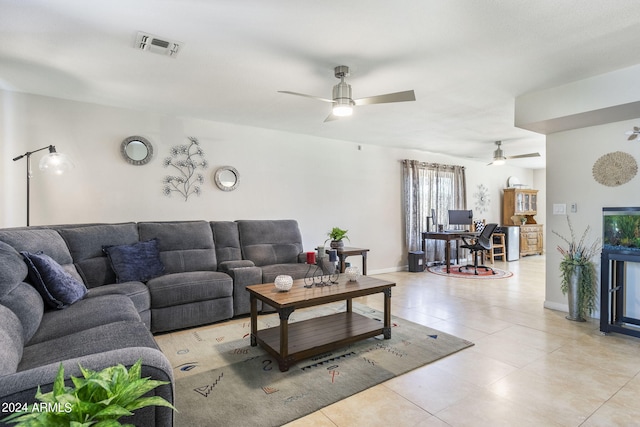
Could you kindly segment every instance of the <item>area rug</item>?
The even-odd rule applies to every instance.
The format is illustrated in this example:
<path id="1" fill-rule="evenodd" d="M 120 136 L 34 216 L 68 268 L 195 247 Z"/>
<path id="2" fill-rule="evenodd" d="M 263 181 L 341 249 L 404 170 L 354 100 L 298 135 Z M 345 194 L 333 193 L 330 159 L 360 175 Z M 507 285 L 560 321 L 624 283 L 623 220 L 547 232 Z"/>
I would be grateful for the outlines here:
<path id="1" fill-rule="evenodd" d="M 454 265 L 450 266 L 450 273 L 446 273 L 446 266 L 442 265 L 432 266 L 427 268 L 428 271 L 432 273 L 445 276 L 458 278 L 481 279 L 496 279 L 507 278 L 513 276 L 513 273 L 505 270 L 494 268 L 495 274 L 493 274 L 489 271 L 481 268 L 478 269 L 478 275 L 474 275 L 474 268 L 463 269 L 459 272 L 459 265 Z"/>
<path id="2" fill-rule="evenodd" d="M 209 425 L 232 426 L 280 426 L 375 385 L 473 345 L 471 342 L 392 316 L 392 339 L 384 340 L 382 336 L 368 339 L 296 364 L 286 372 L 280 372 L 276 361 L 261 348 L 250 346 L 250 319 L 157 336 L 158 343 L 173 365 L 176 380 L 175 425 L 180 427 Z M 292 322 L 346 310 L 344 302 L 296 311 L 289 317 Z M 352 310 L 380 321 L 384 318 L 381 312 L 354 302 Z M 279 320 L 276 314 L 259 317 L 259 329 L 279 325 Z"/>

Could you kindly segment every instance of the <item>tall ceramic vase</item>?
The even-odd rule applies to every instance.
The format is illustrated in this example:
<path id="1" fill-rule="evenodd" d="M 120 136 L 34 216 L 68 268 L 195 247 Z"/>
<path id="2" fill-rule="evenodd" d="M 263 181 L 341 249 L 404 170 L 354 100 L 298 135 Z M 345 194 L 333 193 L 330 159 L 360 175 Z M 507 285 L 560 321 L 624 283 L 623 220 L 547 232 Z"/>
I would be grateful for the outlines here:
<path id="1" fill-rule="evenodd" d="M 574 321 L 582 322 L 586 321 L 581 315 L 579 307 L 579 288 L 580 280 L 584 267 L 580 266 L 575 266 L 569 279 L 567 296 L 568 294 L 568 300 L 569 314 L 566 319 Z"/>

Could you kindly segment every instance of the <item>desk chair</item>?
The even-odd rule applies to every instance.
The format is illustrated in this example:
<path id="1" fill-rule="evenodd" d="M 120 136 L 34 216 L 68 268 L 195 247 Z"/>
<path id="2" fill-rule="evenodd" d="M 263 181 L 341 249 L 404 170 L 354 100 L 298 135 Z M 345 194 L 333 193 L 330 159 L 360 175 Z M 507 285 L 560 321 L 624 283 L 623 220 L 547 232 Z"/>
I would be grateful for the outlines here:
<path id="1" fill-rule="evenodd" d="M 503 233 L 493 233 L 492 238 L 492 246 L 489 254 L 489 258 L 492 264 L 494 264 L 495 258 L 500 258 L 504 261 L 506 261 L 505 234 Z"/>
<path id="2" fill-rule="evenodd" d="M 495 274 L 495 271 L 490 267 L 478 264 L 478 258 L 480 254 L 490 250 L 492 246 L 492 235 L 498 224 L 492 223 L 486 225 L 479 236 L 478 236 L 474 242 L 470 243 L 463 238 L 464 243 L 459 247 L 468 249 L 473 253 L 474 259 L 474 265 L 469 264 L 464 266 L 459 267 L 459 272 L 463 269 L 471 268 L 473 267 L 475 275 L 478 275 L 477 269 L 482 268 Z"/>

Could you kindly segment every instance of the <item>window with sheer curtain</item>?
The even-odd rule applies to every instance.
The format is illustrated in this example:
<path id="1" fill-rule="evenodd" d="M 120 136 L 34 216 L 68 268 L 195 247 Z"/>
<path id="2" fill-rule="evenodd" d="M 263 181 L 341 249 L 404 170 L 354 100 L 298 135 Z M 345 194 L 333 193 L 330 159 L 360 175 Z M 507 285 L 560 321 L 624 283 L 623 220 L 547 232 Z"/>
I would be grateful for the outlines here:
<path id="1" fill-rule="evenodd" d="M 466 189 L 465 168 L 461 166 L 421 162 L 414 160 L 403 160 L 403 200 L 405 216 L 406 245 L 409 251 L 421 250 L 422 243 L 421 233 L 427 230 L 427 217 L 431 217 L 432 209 L 435 214 L 431 224 L 448 224 L 448 211 L 452 209 L 466 209 Z M 441 241 L 427 240 L 426 257 L 427 263 L 444 260 L 444 246 Z"/>

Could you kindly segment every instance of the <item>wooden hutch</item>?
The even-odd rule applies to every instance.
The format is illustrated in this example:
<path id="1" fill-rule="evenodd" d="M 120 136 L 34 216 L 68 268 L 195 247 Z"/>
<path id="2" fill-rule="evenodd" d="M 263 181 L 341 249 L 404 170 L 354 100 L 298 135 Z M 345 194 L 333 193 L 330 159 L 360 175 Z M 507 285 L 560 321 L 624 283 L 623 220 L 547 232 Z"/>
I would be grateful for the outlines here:
<path id="1" fill-rule="evenodd" d="M 520 256 L 539 254 L 543 254 L 543 225 L 536 222 L 534 217 L 537 213 L 537 196 L 538 190 L 517 188 L 508 188 L 504 190 L 502 223 L 505 225 L 516 225 L 520 226 Z M 522 222 L 524 218 L 524 225 Z"/>

